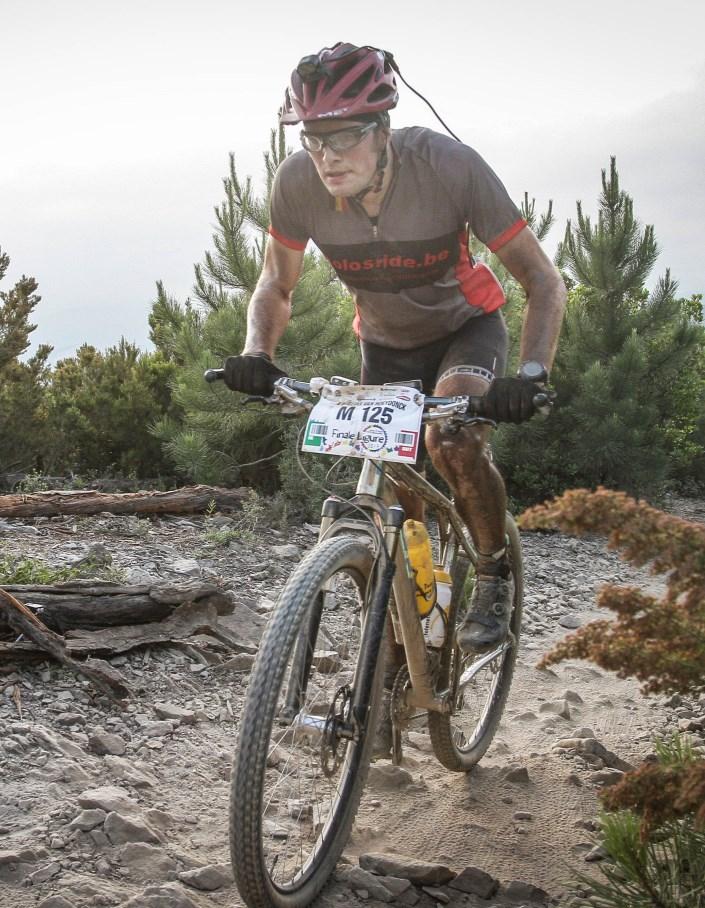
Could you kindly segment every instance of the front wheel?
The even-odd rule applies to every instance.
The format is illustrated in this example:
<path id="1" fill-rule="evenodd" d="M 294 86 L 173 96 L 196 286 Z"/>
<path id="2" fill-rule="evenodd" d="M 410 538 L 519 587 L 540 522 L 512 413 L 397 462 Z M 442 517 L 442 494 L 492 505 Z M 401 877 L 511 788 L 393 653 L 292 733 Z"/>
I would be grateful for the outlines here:
<path id="1" fill-rule="evenodd" d="M 508 640 L 492 653 L 479 655 L 462 653 L 452 640 L 442 662 L 438 688 L 449 689 L 453 707 L 450 714 L 429 713 L 429 732 L 435 756 L 450 771 L 467 772 L 484 756 L 497 730 L 508 696 L 516 662 L 521 626 L 523 595 L 523 572 L 520 536 L 514 521 L 508 513 L 506 528 L 507 544 L 512 576 L 514 580 L 514 596 Z M 453 626 L 459 626 L 471 595 L 474 583 L 474 572 L 467 570 L 467 560 L 463 571 L 462 556 L 457 556 L 452 569 L 453 581 L 464 584 Z"/>
<path id="2" fill-rule="evenodd" d="M 262 641 L 250 682 L 239 731 L 239 742 L 232 773 L 230 817 L 231 852 L 235 882 L 248 908 L 301 908 L 311 902 L 327 880 L 347 840 L 366 780 L 381 691 L 381 673 L 378 660 L 369 706 L 362 718 L 351 709 L 356 688 L 361 682 L 363 630 L 374 583 L 374 555 L 365 540 L 342 535 L 322 542 L 309 553 L 288 581 Z"/>

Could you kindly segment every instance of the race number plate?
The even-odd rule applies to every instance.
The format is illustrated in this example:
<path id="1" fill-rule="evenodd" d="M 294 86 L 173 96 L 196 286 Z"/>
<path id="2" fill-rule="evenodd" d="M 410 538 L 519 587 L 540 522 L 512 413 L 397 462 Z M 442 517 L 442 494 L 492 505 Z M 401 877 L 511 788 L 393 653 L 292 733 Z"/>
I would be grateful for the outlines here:
<path id="1" fill-rule="evenodd" d="M 302 451 L 340 456 L 365 457 L 378 460 L 414 463 L 417 455 L 421 428 L 424 396 L 414 388 L 403 386 L 370 386 L 358 385 L 353 388 L 325 385 L 321 392 L 321 398 L 309 415 Z"/>

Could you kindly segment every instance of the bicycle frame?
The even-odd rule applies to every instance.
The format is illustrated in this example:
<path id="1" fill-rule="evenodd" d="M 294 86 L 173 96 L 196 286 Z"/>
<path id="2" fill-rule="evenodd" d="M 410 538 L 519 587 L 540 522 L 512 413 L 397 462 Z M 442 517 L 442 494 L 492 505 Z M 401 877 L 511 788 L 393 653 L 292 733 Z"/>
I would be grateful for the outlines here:
<path id="1" fill-rule="evenodd" d="M 407 705 L 448 714 L 451 708 L 449 692 L 436 692 L 426 645 L 416 605 L 414 578 L 401 529 L 404 517 L 394 490 L 396 484 L 403 485 L 417 494 L 437 511 L 441 536 L 441 559 L 446 560 L 455 553 L 449 549 L 460 543 L 465 554 L 474 565 L 477 560 L 477 553 L 467 538 L 462 521 L 452 503 L 409 465 L 389 462 L 385 463 L 364 459 L 355 495 L 350 501 L 332 498 L 324 502 L 319 541 L 346 531 L 361 532 L 371 537 L 376 545 L 380 545 L 380 530 L 388 559 L 395 565 L 391 585 L 394 595 L 392 603 L 389 594 L 389 577 L 378 578 L 372 605 L 365 626 L 365 636 L 369 636 L 371 645 L 368 650 L 376 662 L 381 645 L 387 608 L 391 608 L 391 616 L 397 642 L 404 646 L 411 686 L 406 695 Z M 375 523 L 353 516 L 355 511 L 363 510 L 377 519 Z M 355 700 L 360 699 L 359 706 L 364 709 L 367 702 L 365 691 L 356 691 Z"/>

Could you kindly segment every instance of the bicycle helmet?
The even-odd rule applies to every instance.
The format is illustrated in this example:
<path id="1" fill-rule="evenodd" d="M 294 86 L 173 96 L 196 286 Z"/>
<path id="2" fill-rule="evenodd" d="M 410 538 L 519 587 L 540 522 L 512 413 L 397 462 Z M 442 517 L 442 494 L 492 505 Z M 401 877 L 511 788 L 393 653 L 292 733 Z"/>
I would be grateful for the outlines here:
<path id="1" fill-rule="evenodd" d="M 304 121 L 340 118 L 367 118 L 371 115 L 378 115 L 382 123 L 383 112 L 395 107 L 398 101 L 398 92 L 394 74 L 395 64 L 390 53 L 368 46 L 358 47 L 348 43 L 338 42 L 331 48 L 325 47 L 316 54 L 303 57 L 292 74 L 280 114 L 280 124 L 289 125 Z"/>

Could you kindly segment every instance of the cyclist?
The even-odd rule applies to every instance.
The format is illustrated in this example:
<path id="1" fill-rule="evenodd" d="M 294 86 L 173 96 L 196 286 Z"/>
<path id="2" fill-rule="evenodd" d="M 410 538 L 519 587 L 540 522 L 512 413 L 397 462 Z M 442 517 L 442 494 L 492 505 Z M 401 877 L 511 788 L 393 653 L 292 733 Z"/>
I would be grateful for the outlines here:
<path id="1" fill-rule="evenodd" d="M 363 383 L 377 384 L 421 378 L 425 393 L 484 395 L 487 418 L 518 423 L 534 415 L 533 399 L 547 379 L 554 356 L 565 304 L 565 285 L 496 175 L 474 149 L 435 131 L 417 127 L 391 130 L 389 112 L 399 101 L 395 73 L 400 74 L 391 54 L 372 47 L 340 43 L 302 59 L 292 74 L 280 115 L 282 125 L 301 123 L 302 150 L 289 156 L 278 169 L 271 194 L 271 223 L 262 272 L 250 302 L 244 351 L 225 361 L 225 381 L 231 389 L 257 395 L 270 395 L 274 381 L 285 374 L 272 362 L 276 347 L 290 317 L 290 297 L 299 277 L 306 245 L 312 239 L 353 295 L 356 306 L 354 327 L 361 345 Z M 432 462 L 452 488 L 458 510 L 468 526 L 480 555 L 477 580 L 469 609 L 458 631 L 458 644 L 467 652 L 492 649 L 507 635 L 513 592 L 504 538 L 505 488 L 488 452 L 489 426 L 476 424 L 449 435 L 430 424 L 425 441 Z M 508 334 L 500 309 L 505 300 L 501 286 L 487 265 L 474 260 L 468 249 L 469 230 L 491 249 L 527 293 L 518 376 L 504 377 Z M 403 501 L 408 516 L 421 519 L 420 503 Z"/>

